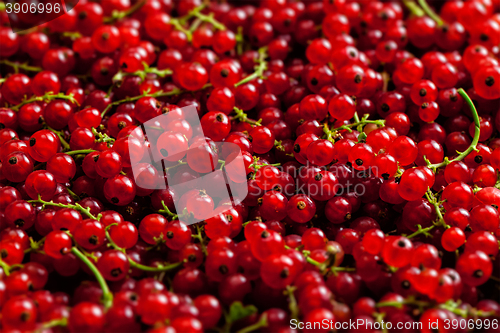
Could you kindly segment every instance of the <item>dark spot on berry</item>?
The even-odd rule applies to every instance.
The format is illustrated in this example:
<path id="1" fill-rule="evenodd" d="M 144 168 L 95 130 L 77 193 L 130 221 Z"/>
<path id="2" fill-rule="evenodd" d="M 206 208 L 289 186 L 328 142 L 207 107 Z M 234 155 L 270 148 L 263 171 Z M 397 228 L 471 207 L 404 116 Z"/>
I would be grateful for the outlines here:
<path id="1" fill-rule="evenodd" d="M 100 71 L 101 75 L 105 76 L 109 74 L 109 69 L 105 67 L 102 67 Z"/>
<path id="2" fill-rule="evenodd" d="M 93 158 L 94 162 L 97 162 L 99 158 L 100 155 L 95 155 Z"/>
<path id="3" fill-rule="evenodd" d="M 222 122 L 224 119 L 223 114 L 219 114 L 221 113 L 217 114 L 216 119 L 218 122 Z"/>
<path id="4" fill-rule="evenodd" d="M 382 12 L 380 15 L 380 18 L 385 21 L 386 20 L 389 18 L 388 14 L 386 12 Z"/>
<path id="5" fill-rule="evenodd" d="M 222 274 L 226 274 L 228 273 L 228 269 L 226 265 L 221 265 L 219 268 L 219 272 Z"/>
<path id="6" fill-rule="evenodd" d="M 126 123 L 124 121 L 120 121 L 117 126 L 118 126 L 119 129 L 124 129 L 122 128 L 126 127 Z"/>
<path id="7" fill-rule="evenodd" d="M 485 84 L 490 87 L 494 85 L 495 81 L 493 77 L 494 76 L 488 76 L 485 80 Z"/>
<path id="8" fill-rule="evenodd" d="M 496 209 L 498 210 L 498 206 L 494 204 L 491 205 L 491 206 Z"/>
<path id="9" fill-rule="evenodd" d="M 488 41 L 489 39 L 488 35 L 483 33 L 480 35 L 480 40 L 484 42 Z"/>
<path id="10" fill-rule="evenodd" d="M 285 27 L 289 27 L 291 24 L 291 20 L 289 19 L 285 19 L 284 22 L 283 21 Z"/>
<path id="11" fill-rule="evenodd" d="M 295 144 L 294 147 L 294 152 L 299 153 L 300 151 L 300 145 L 299 144 Z"/>
<path id="12" fill-rule="evenodd" d="M 383 172 L 382 177 L 384 180 L 388 180 L 389 178 L 389 174 L 388 173 L 384 173 Z"/>
<path id="13" fill-rule="evenodd" d="M 89 239 L 88 242 L 91 244 L 96 245 L 98 243 L 98 239 L 96 235 L 92 235 Z"/>
<path id="14" fill-rule="evenodd" d="M 349 54 L 350 57 L 352 58 L 356 57 L 357 53 L 354 51 L 350 51 Z"/>
<path id="15" fill-rule="evenodd" d="M 384 112 L 388 112 L 390 109 L 389 105 L 385 103 L 384 102 L 381 106 L 381 110 Z"/>
<path id="16" fill-rule="evenodd" d="M 474 158 L 475 163 L 482 163 L 483 159 L 484 158 L 480 155 L 476 155 Z"/>
<path id="17" fill-rule="evenodd" d="M 31 138 L 29 142 L 29 143 L 31 147 L 35 145 L 36 143 L 36 138 Z"/>
<path id="18" fill-rule="evenodd" d="M 229 221 L 227 222 L 232 222 L 233 218 L 234 217 L 230 214 L 226 215 L 225 215 L 227 220 Z"/>
<path id="19" fill-rule="evenodd" d="M 421 107 L 422 109 L 426 109 L 429 105 L 430 104 L 426 102 L 422 104 Z"/>
<path id="20" fill-rule="evenodd" d="M 167 238 L 172 239 L 174 237 L 174 233 L 172 231 L 168 231 L 166 234 Z"/>
<path id="21" fill-rule="evenodd" d="M 319 174 L 316 174 L 314 178 L 316 181 L 320 181 L 323 177 L 321 173 L 317 173 Z"/>
<path id="22" fill-rule="evenodd" d="M 482 270 L 477 270 L 473 273 L 473 277 L 478 278 L 484 277 L 483 276 L 484 274 Z"/>
<path id="23" fill-rule="evenodd" d="M 190 254 L 187 259 L 188 259 L 189 262 L 195 262 L 196 260 L 196 255 L 192 254 Z"/>
<path id="24" fill-rule="evenodd" d="M 82 20 L 86 19 L 87 15 L 87 12 L 83 11 L 79 13 L 78 18 L 78 19 Z"/>
<path id="25" fill-rule="evenodd" d="M 111 197 L 111 202 L 115 204 L 119 203 L 119 199 L 117 197 L 113 197 L 112 199 Z"/>
<path id="26" fill-rule="evenodd" d="M 261 234 L 261 238 L 266 239 L 264 238 L 268 238 L 270 235 L 270 234 L 267 230 L 264 230 Z"/>
<path id="27" fill-rule="evenodd" d="M 102 34 L 101 37 L 103 40 L 108 40 L 110 37 L 109 33 L 106 32 Z"/>
<path id="28" fill-rule="evenodd" d="M 247 174 L 247 180 L 249 180 L 253 178 L 254 174 L 255 173 L 251 172 Z"/>
<path id="29" fill-rule="evenodd" d="M 11 157 L 9 160 L 9 164 L 13 165 L 17 163 L 18 159 L 17 161 L 17 157 L 13 156 L 15 157 Z"/>
<path id="30" fill-rule="evenodd" d="M 425 88 L 423 88 L 419 91 L 419 95 L 422 97 L 426 96 L 427 93 Z"/>
<path id="31" fill-rule="evenodd" d="M 116 277 L 122 274 L 122 270 L 120 268 L 116 268 L 110 271 L 111 275 L 111 276 Z"/>
<path id="32" fill-rule="evenodd" d="M 258 205 L 262 205 L 263 201 L 263 200 L 262 196 L 261 198 L 258 198 L 257 201 Z"/>
<path id="33" fill-rule="evenodd" d="M 273 189 L 275 191 L 280 191 L 281 193 L 282 189 L 281 185 L 278 184 L 274 186 Z"/>
<path id="34" fill-rule="evenodd" d="M 125 68 L 124 69 L 128 68 L 128 66 L 124 61 L 121 65 L 121 68 Z"/>
<path id="35" fill-rule="evenodd" d="M 21 227 L 25 224 L 25 221 L 22 219 L 18 219 L 13 223 L 17 226 L 16 227 L 20 228 Z"/>
<path id="36" fill-rule="evenodd" d="M 306 203 L 303 201 L 299 201 L 297 204 L 297 209 L 302 210 L 306 208 Z"/>
<path id="37" fill-rule="evenodd" d="M 8 251 L 6 249 L 2 249 L 1 251 L 0 249 L 0 256 L 2 259 L 7 257 L 8 255 Z"/>
<path id="38" fill-rule="evenodd" d="M 228 77 L 229 73 L 229 71 L 228 70 L 224 68 L 224 69 L 221 70 L 220 75 L 224 78 Z"/>
<path id="39" fill-rule="evenodd" d="M 20 319 L 22 322 L 26 322 L 28 321 L 30 317 L 29 313 L 25 312 L 23 312 L 22 314 L 21 312 Z"/>
<path id="40" fill-rule="evenodd" d="M 355 161 L 356 165 L 360 166 L 363 165 L 363 160 L 361 159 L 356 159 Z"/>
<path id="41" fill-rule="evenodd" d="M 2 123 L 0 123 L 0 129 L 4 129 L 5 127 L 6 126 Z"/>
<path id="42" fill-rule="evenodd" d="M 454 94 L 452 96 L 451 94 L 449 98 L 452 102 L 456 102 L 458 100 L 458 96 Z"/>
<path id="43" fill-rule="evenodd" d="M 409 281 L 405 280 L 403 282 L 402 280 L 401 286 L 402 288 L 407 290 L 410 289 L 411 285 Z"/>
<path id="44" fill-rule="evenodd" d="M 362 80 L 362 79 L 361 75 L 357 74 L 356 73 L 354 80 L 355 83 L 357 84 L 361 82 Z"/>
<path id="45" fill-rule="evenodd" d="M 399 240 L 401 241 L 398 241 L 397 246 L 398 244 L 398 247 L 404 248 L 405 246 L 405 242 L 403 240 Z"/>
<path id="46" fill-rule="evenodd" d="M 351 213 L 347 213 L 344 218 L 346 220 L 350 220 L 352 217 Z"/>
<path id="47" fill-rule="evenodd" d="M 286 279 L 289 275 L 290 273 L 288 268 L 285 268 L 280 272 L 280 276 L 282 279 Z"/>
<path id="48" fill-rule="evenodd" d="M 385 47 L 384 47 L 386 51 L 390 51 L 391 50 L 391 46 L 389 44 L 385 44 Z"/>
<path id="49" fill-rule="evenodd" d="M 138 299 L 138 295 L 134 293 L 131 293 L 129 297 L 129 300 L 134 301 L 136 301 Z"/>
<path id="50" fill-rule="evenodd" d="M 167 150 L 162 148 L 160 151 L 160 153 L 161 153 L 163 157 L 168 157 L 168 152 Z"/>
<path id="51" fill-rule="evenodd" d="M 313 86 L 316 86 L 318 84 L 318 80 L 316 78 L 312 78 L 311 81 L 310 81 Z"/>

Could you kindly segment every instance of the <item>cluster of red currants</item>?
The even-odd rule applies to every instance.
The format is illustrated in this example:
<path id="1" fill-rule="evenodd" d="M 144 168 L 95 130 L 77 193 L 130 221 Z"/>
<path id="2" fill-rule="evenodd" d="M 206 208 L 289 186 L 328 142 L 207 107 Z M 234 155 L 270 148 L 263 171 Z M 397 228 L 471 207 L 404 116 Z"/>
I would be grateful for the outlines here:
<path id="1" fill-rule="evenodd" d="M 314 324 L 307 332 L 327 332 L 322 320 L 335 323 L 364 322 L 353 331 L 383 332 L 373 326 L 382 321 L 389 323 L 415 323 L 407 332 L 463 332 L 474 329 L 497 333 L 500 323 L 500 212 L 500 4 L 499 0 L 405 1 L 310 0 L 305 2 L 284 0 L 208 2 L 197 0 L 80 0 L 75 8 L 56 19 L 20 33 L 11 32 L 6 9 L 0 5 L 0 326 L 1 332 L 107 332 L 146 331 L 152 333 L 219 332 L 298 332 L 290 323 L 292 319 Z M 19 13 L 18 19 L 28 24 L 31 16 Z"/>

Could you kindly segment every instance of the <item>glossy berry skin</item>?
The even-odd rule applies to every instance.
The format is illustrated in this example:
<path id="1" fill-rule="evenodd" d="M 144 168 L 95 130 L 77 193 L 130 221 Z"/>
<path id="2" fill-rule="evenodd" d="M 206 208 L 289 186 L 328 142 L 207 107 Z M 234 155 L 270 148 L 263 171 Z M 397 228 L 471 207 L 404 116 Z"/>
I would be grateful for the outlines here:
<path id="1" fill-rule="evenodd" d="M 305 195 L 297 194 L 292 197 L 288 202 L 287 207 L 287 213 L 290 218 L 294 221 L 300 223 L 304 223 L 308 221 L 313 217 L 316 212 L 316 206 L 314 202 L 309 197 Z"/>
<path id="2" fill-rule="evenodd" d="M 382 249 L 382 256 L 385 262 L 390 265 L 396 267 L 403 267 L 408 264 L 410 259 L 409 255 L 413 252 L 413 246 L 411 242 L 407 238 L 395 236 L 390 236 L 387 240 Z"/>
<path id="3" fill-rule="evenodd" d="M 492 270 L 492 264 L 488 257 L 485 253 L 480 251 L 464 253 L 457 261 L 456 270 L 460 275 L 465 284 L 473 286 L 479 285 L 483 283 L 488 279 L 491 274 Z"/>
<path id="4" fill-rule="evenodd" d="M 105 182 L 103 190 L 104 190 L 104 195 L 108 201 L 116 205 L 120 206 L 124 206 L 131 202 L 135 196 L 136 192 L 136 186 L 133 181 L 129 177 L 119 174 L 111 178 L 110 178 Z"/>
<path id="5" fill-rule="evenodd" d="M 42 162 L 48 161 L 51 157 L 57 153 L 60 145 L 60 141 L 58 137 L 51 131 L 47 130 L 42 130 L 37 132 L 30 138 L 29 143 L 29 153 L 31 157 L 37 161 Z"/>
<path id="6" fill-rule="evenodd" d="M 201 125 L 206 136 L 210 138 L 215 141 L 221 141 L 230 133 L 231 127 L 228 116 L 221 112 L 209 112 L 202 117 L 201 121 Z"/>
<path id="7" fill-rule="evenodd" d="M 116 250 L 109 250 L 104 252 L 102 256 L 97 263 L 97 267 L 102 274 L 105 279 L 111 281 L 117 281 L 123 279 L 127 274 L 130 266 L 129 261 L 127 255 L 120 251 Z"/>
<path id="8" fill-rule="evenodd" d="M 43 200 L 49 201 L 54 196 L 56 189 L 56 180 L 54 176 L 50 172 L 43 170 L 38 170 L 31 173 L 27 178 L 25 184 L 25 189 L 27 193 L 32 199 L 37 200 L 39 195 Z"/>
<path id="9" fill-rule="evenodd" d="M 95 167 L 96 173 L 100 176 L 104 178 L 111 178 L 116 175 L 121 171 L 122 165 L 121 156 L 116 152 L 112 150 L 107 150 L 100 153 L 97 161 Z"/>
<path id="10" fill-rule="evenodd" d="M 47 255 L 53 258 L 57 259 L 61 259 L 65 255 L 71 251 L 72 243 L 70 236 L 66 233 L 62 231 L 53 231 L 46 236 L 46 240 L 44 244 L 44 250 Z"/>
<path id="11" fill-rule="evenodd" d="M 66 183 L 75 176 L 76 172 L 76 164 L 73 158 L 69 155 L 62 153 L 58 153 L 53 156 L 47 161 L 47 165 L 46 170 L 52 174 L 58 183 Z"/>

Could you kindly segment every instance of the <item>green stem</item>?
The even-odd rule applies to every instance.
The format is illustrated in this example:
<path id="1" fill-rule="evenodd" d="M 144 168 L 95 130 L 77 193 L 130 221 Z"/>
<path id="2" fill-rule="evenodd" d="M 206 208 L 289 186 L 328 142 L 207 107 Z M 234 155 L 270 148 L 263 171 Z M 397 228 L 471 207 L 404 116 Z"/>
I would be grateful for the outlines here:
<path id="1" fill-rule="evenodd" d="M 421 17 L 425 15 L 425 13 L 414 1 L 408 0 L 403 0 L 403 3 L 408 9 L 412 14 L 418 17 Z"/>
<path id="2" fill-rule="evenodd" d="M 24 105 L 34 102 L 39 102 L 48 101 L 46 102 L 56 99 L 60 99 L 69 100 L 70 102 L 75 104 L 79 106 L 78 100 L 74 99 L 74 98 L 72 94 L 66 95 L 63 93 L 54 94 L 53 92 L 48 92 L 41 96 L 35 96 L 28 99 L 25 99 L 20 103 L 16 105 L 10 107 L 11 110 L 17 111 Z"/>
<path id="3" fill-rule="evenodd" d="M 259 56 L 258 60 L 257 58 L 257 63 L 258 63 L 255 68 L 255 72 L 238 82 L 233 86 L 237 87 L 253 80 L 257 78 L 262 77 L 264 72 L 267 68 L 267 61 L 265 61 L 265 60 L 267 56 L 267 47 L 262 47 L 258 50 Z"/>
<path id="4" fill-rule="evenodd" d="M 58 136 L 59 139 L 64 150 L 69 150 L 70 148 L 70 146 L 64 138 L 63 132 L 62 134 L 61 131 L 58 131 L 51 128 L 50 126 L 46 125 L 45 127 L 49 130 L 51 131 Z"/>
<path id="5" fill-rule="evenodd" d="M 157 267 L 146 266 L 138 263 L 130 259 L 129 258 L 130 267 L 149 272 L 164 272 L 172 270 L 177 268 L 183 265 L 184 262 L 179 262 L 171 264 L 165 265 L 161 265 Z"/>
<path id="6" fill-rule="evenodd" d="M 480 133 L 480 121 L 479 116 L 473 102 L 465 91 L 461 87 L 457 91 L 459 95 L 463 97 L 465 101 L 468 105 L 471 111 L 473 118 L 475 126 L 475 131 L 473 139 L 469 147 L 455 158 L 451 160 L 445 159 L 443 162 L 429 165 L 428 167 L 435 171 L 435 170 L 439 168 L 447 165 L 455 161 L 460 161 L 464 159 L 470 152 L 477 149 L 477 145 L 479 141 Z"/>
<path id="7" fill-rule="evenodd" d="M 129 260 L 130 267 L 138 269 L 143 271 L 154 272 L 164 272 L 175 269 L 183 265 L 183 262 L 181 262 L 165 265 L 160 265 L 156 267 L 146 266 L 138 263 L 134 261 L 128 257 L 128 262 Z M 122 252 L 126 254 L 126 250 L 118 246 L 112 239 L 109 233 L 109 229 L 113 226 L 119 225 L 116 223 L 108 225 L 105 229 L 105 235 L 110 244 L 114 249 Z"/>
<path id="8" fill-rule="evenodd" d="M 143 62 L 144 69 L 131 73 L 128 73 L 120 71 L 116 74 L 113 76 L 112 80 L 114 83 L 122 81 L 125 76 L 138 76 L 141 78 L 141 82 L 145 80 L 148 74 L 155 74 L 159 77 L 163 78 L 169 75 L 173 74 L 173 73 L 170 69 L 166 69 L 160 70 L 156 67 L 149 67 L 147 63 Z"/>
<path id="9" fill-rule="evenodd" d="M 3 64 L 7 66 L 15 68 L 14 69 L 15 73 L 19 73 L 19 71 L 20 69 L 26 71 L 36 72 L 40 72 L 43 71 L 43 68 L 34 66 L 30 66 L 26 63 L 22 63 L 22 64 L 10 61 L 6 59 L 0 61 L 0 64 Z"/>
<path id="10" fill-rule="evenodd" d="M 409 239 L 410 239 L 417 236 L 421 234 L 423 234 L 427 237 L 431 237 L 433 236 L 429 234 L 429 230 L 430 231 L 436 227 L 436 225 L 433 225 L 426 228 L 422 228 L 420 224 L 417 225 L 418 230 L 411 234 L 405 237 Z"/>
<path id="11" fill-rule="evenodd" d="M 202 236 L 200 227 L 196 224 L 195 226 L 197 231 L 197 234 L 192 235 L 192 238 L 198 239 L 198 240 L 200 244 L 201 249 L 205 256 L 209 255 L 208 254 L 208 252 L 204 243 L 204 241 L 203 236 Z"/>
<path id="12" fill-rule="evenodd" d="M 438 26 L 442 26 L 444 23 L 443 21 L 435 11 L 431 8 L 429 6 L 425 0 L 418 0 L 418 3 L 425 13 L 428 16 L 436 22 Z"/>
<path id="13" fill-rule="evenodd" d="M 104 23 L 112 23 L 118 20 L 133 14 L 134 13 L 140 9 L 146 2 L 146 0 L 140 0 L 135 4 L 128 9 L 124 11 L 113 11 L 111 16 L 110 17 L 106 17 L 103 19 Z"/>
<path id="14" fill-rule="evenodd" d="M 234 107 L 233 110 L 235 111 L 236 115 L 232 117 L 232 119 L 237 120 L 241 122 L 245 122 L 250 124 L 254 126 L 261 126 L 261 120 L 257 121 L 253 120 L 248 118 L 248 116 L 243 110 L 236 107 Z"/>
<path id="15" fill-rule="evenodd" d="M 10 275 L 10 266 L 6 263 L 0 258 L 0 267 L 2 268 L 5 275 L 8 276 Z"/>
<path id="16" fill-rule="evenodd" d="M 299 317 L 299 312 L 300 312 L 297 301 L 294 294 L 296 287 L 288 286 L 287 286 L 285 291 L 284 292 L 287 297 L 288 295 L 288 300 L 290 313 L 290 317 L 293 319 L 298 319 Z"/>
<path id="17" fill-rule="evenodd" d="M 43 332 L 50 328 L 55 327 L 66 327 L 68 323 L 68 319 L 66 317 L 62 317 L 64 318 L 56 319 L 44 323 L 41 325 L 41 329 L 36 332 Z"/>
<path id="18" fill-rule="evenodd" d="M 89 154 L 97 150 L 89 149 L 85 149 L 87 150 L 78 150 L 65 152 L 65 154 L 70 155 L 87 154 Z"/>
<path id="19" fill-rule="evenodd" d="M 91 213 L 90 212 L 90 207 L 86 208 L 82 207 L 79 203 L 71 204 L 54 203 L 53 201 L 48 202 L 41 199 L 40 194 L 38 200 L 28 200 L 29 203 L 40 203 L 44 206 L 41 208 L 45 208 L 45 206 L 51 206 L 63 208 L 69 208 L 74 209 L 80 212 L 84 215 L 91 219 L 98 220 L 98 218 Z"/>
<path id="20" fill-rule="evenodd" d="M 213 13 L 211 13 L 207 15 L 201 13 L 201 11 L 197 11 L 195 12 L 194 13 L 194 17 L 196 17 L 202 21 L 203 22 L 209 23 L 212 24 L 213 27 L 218 30 L 226 30 L 226 29 L 225 25 L 221 23 L 217 20 L 214 17 Z"/>
<path id="21" fill-rule="evenodd" d="M 94 264 L 76 247 L 72 247 L 71 252 L 86 264 L 93 273 L 103 292 L 102 298 L 102 302 L 105 308 L 108 309 L 112 306 L 113 302 L 113 295 L 110 290 L 104 278 Z"/>
<path id="22" fill-rule="evenodd" d="M 95 136 L 99 138 L 94 141 L 97 142 L 114 143 L 115 141 L 115 139 L 110 137 L 106 134 L 101 133 L 96 130 L 96 129 L 92 127 L 91 130 L 94 135 Z"/>
<path id="23" fill-rule="evenodd" d="M 237 333 L 247 333 L 252 332 L 259 329 L 263 327 L 267 327 L 267 317 L 266 315 L 262 315 L 259 321 L 242 329 L 237 331 Z"/>
<path id="24" fill-rule="evenodd" d="M 159 210 L 158 209 L 158 213 L 163 214 L 165 214 L 172 218 L 172 220 L 178 219 L 178 214 L 176 214 L 172 213 L 169 209 L 165 204 L 163 200 L 162 199 L 161 203 L 163 207 L 163 209 Z"/>

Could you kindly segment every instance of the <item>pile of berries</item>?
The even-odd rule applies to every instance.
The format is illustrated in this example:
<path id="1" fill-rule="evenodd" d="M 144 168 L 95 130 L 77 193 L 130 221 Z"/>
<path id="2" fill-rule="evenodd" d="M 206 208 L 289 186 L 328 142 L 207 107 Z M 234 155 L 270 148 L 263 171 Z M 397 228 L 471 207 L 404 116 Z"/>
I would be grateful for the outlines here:
<path id="1" fill-rule="evenodd" d="M 498 332 L 500 325 L 500 178 L 500 2 L 496 0 L 437 1 L 272 0 L 250 1 L 153 0 L 80 0 L 76 7 L 56 19 L 20 33 L 11 32 L 9 18 L 29 22 L 30 14 L 13 15 L 0 3 L 0 331 L 5 332 L 148 332 L 153 333 L 216 332 L 402 332 L 397 323 L 404 323 L 405 332 Z M 245 172 L 238 172 L 233 161 L 239 162 Z M 228 186 L 230 197 L 219 196 Z M 139 140 L 145 130 L 148 140 Z"/>

